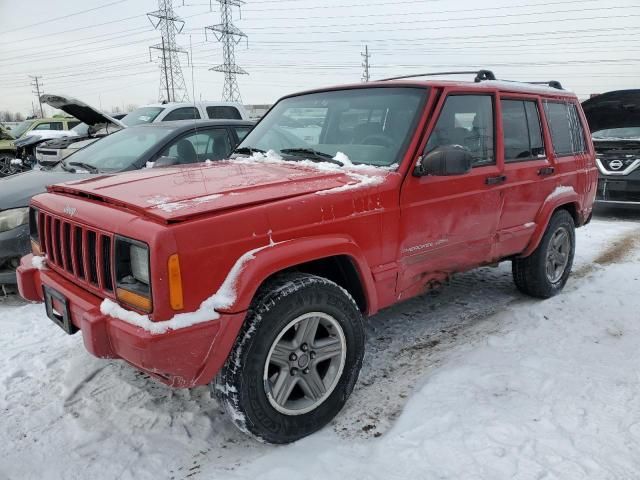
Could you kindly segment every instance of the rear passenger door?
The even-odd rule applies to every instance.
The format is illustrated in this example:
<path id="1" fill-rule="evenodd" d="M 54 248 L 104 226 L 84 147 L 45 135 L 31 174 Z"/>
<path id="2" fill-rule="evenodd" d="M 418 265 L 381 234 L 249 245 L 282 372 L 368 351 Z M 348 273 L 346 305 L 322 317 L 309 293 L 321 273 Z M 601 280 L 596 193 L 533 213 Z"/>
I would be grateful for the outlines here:
<path id="1" fill-rule="evenodd" d="M 545 141 L 544 124 L 542 120 L 542 105 L 537 96 L 502 94 L 499 102 L 503 135 L 502 148 L 500 154 L 504 162 L 504 174 L 506 178 L 503 188 L 504 201 L 498 231 L 496 247 L 500 258 L 521 252 L 526 246 L 534 229 L 536 216 L 545 200 L 555 187 L 556 177 L 553 160 Z"/>
<path id="2" fill-rule="evenodd" d="M 448 95 L 441 97 L 434 116 L 435 123 L 430 129 L 429 137 L 423 149 L 423 154 L 427 154 L 439 147 L 459 146 L 469 151 L 474 158 L 472 171 L 466 174 L 453 176 L 408 176 L 401 192 L 401 227 L 399 295 L 408 296 L 418 293 L 429 281 L 457 271 L 462 271 L 490 260 L 491 250 L 501 209 L 500 186 L 501 172 L 497 162 L 495 144 L 495 96 L 490 93 L 467 93 L 451 91 Z"/>

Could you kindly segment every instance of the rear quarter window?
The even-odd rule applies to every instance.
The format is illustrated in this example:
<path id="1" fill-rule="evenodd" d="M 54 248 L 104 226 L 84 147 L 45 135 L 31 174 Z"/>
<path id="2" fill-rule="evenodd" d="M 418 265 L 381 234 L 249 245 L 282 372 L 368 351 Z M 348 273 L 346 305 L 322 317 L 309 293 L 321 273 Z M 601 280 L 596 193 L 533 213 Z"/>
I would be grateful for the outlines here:
<path id="1" fill-rule="evenodd" d="M 565 102 L 545 101 L 544 104 L 545 112 L 551 133 L 554 151 L 557 156 L 565 156 L 587 152 L 587 145 L 585 139 L 585 132 L 578 113 L 577 106 L 572 103 Z"/>
<path id="2" fill-rule="evenodd" d="M 237 108 L 230 106 L 207 106 L 206 109 L 207 114 L 210 119 L 242 119 L 241 115 Z"/>

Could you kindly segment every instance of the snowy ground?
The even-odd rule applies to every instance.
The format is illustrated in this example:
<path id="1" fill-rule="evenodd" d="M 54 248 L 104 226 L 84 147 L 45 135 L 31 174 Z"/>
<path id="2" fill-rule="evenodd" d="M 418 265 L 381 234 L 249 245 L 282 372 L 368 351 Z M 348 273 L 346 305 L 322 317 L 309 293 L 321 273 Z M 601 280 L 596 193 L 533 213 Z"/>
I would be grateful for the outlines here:
<path id="1" fill-rule="evenodd" d="M 545 302 L 535 301 L 518 294 L 512 283 L 509 264 L 460 275 L 440 293 L 414 299 L 379 314 L 368 322 L 367 354 L 359 382 L 344 412 L 326 429 L 291 446 L 275 447 L 258 444 L 234 430 L 206 388 L 177 392 L 156 383 L 121 362 L 97 360 L 86 353 L 78 335 L 69 337 L 45 317 L 42 305 L 24 305 L 13 296 L 0 300 L 0 479 L 215 479 L 297 479 L 301 478 L 406 479 L 640 479 L 640 237 L 640 212 L 612 218 L 601 217 L 579 232 L 575 271 L 563 294 Z"/>

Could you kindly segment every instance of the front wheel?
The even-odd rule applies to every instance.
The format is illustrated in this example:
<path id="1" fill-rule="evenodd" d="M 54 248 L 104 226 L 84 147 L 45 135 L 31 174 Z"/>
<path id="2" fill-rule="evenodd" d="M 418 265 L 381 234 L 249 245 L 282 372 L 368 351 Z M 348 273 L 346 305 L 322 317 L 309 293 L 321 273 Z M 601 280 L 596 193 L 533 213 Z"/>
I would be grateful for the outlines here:
<path id="1" fill-rule="evenodd" d="M 216 393 L 235 424 L 242 430 L 268 443 L 289 443 L 315 432 L 331 421 L 344 405 L 357 380 L 364 352 L 364 333 L 361 314 L 353 298 L 343 289 L 329 280 L 311 275 L 293 273 L 279 276 L 266 283 L 254 300 L 235 345 L 215 384 Z"/>
<path id="2" fill-rule="evenodd" d="M 567 210 L 558 210 L 553 215 L 550 220 L 546 231 L 538 247 L 529 257 L 513 259 L 512 264 L 513 278 L 518 289 L 524 293 L 531 296 L 544 299 L 552 297 L 562 290 L 568 279 L 572 268 L 575 251 L 575 224 L 573 218 Z"/>

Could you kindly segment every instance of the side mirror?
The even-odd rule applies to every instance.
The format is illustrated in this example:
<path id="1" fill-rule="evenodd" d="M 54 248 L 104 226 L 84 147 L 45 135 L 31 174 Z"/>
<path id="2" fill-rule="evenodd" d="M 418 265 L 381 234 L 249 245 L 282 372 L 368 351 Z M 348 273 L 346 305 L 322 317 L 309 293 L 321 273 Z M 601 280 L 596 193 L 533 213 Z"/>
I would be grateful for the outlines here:
<path id="1" fill-rule="evenodd" d="M 415 168 L 413 172 L 414 176 L 425 176 L 429 175 L 436 176 L 447 176 L 462 175 L 471 171 L 473 162 L 473 156 L 467 149 L 457 146 L 444 146 L 438 148 L 423 156 L 420 162 Z"/>
<path id="2" fill-rule="evenodd" d="M 166 156 L 162 156 L 157 159 L 154 163 L 153 168 L 164 167 L 171 166 L 177 163 L 177 159 L 174 157 Z"/>

